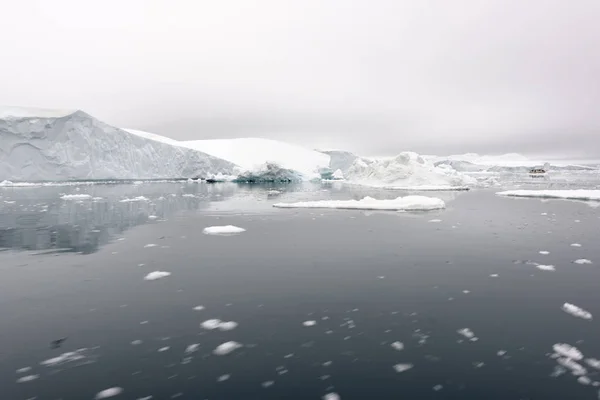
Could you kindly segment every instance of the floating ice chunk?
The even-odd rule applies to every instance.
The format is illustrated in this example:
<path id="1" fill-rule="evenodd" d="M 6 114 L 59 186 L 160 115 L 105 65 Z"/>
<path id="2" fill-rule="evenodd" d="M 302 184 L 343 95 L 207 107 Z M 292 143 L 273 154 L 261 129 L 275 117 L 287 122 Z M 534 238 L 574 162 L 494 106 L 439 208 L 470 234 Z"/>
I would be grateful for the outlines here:
<path id="1" fill-rule="evenodd" d="M 162 271 L 153 271 L 145 276 L 144 279 L 145 280 L 151 281 L 156 280 L 170 276 L 171 274 L 170 272 Z"/>
<path id="2" fill-rule="evenodd" d="M 210 319 L 201 323 L 200 325 L 203 329 L 212 330 L 219 328 L 219 327 L 222 322 L 221 320 L 217 319 Z"/>
<path id="3" fill-rule="evenodd" d="M 149 214 L 148 219 L 153 220 L 159 219 L 158 218 L 158 216 L 154 215 L 150 215 Z"/>
<path id="4" fill-rule="evenodd" d="M 586 364 L 593 368 L 598 369 L 600 369 L 600 360 L 593 358 L 589 358 L 585 360 Z"/>
<path id="5" fill-rule="evenodd" d="M 217 382 L 223 382 L 229 379 L 232 376 L 229 374 L 226 374 L 222 375 L 217 378 Z"/>
<path id="6" fill-rule="evenodd" d="M 504 350 L 499 350 L 497 353 L 497 355 L 501 357 L 505 355 L 508 352 Z"/>
<path id="7" fill-rule="evenodd" d="M 543 255 L 547 255 L 550 254 L 549 251 L 542 251 L 544 250 L 540 251 L 539 250 L 539 254 Z"/>
<path id="8" fill-rule="evenodd" d="M 463 290 L 462 292 L 465 294 L 469 294 L 470 292 L 470 290 Z"/>
<path id="9" fill-rule="evenodd" d="M 263 388 L 267 388 L 271 386 L 276 382 L 272 381 L 266 381 L 261 384 L 261 385 Z"/>
<path id="10" fill-rule="evenodd" d="M 96 394 L 95 399 L 98 400 L 104 399 L 112 397 L 119 395 L 123 393 L 123 389 L 119 387 L 111 387 L 113 388 L 106 389 Z"/>
<path id="11" fill-rule="evenodd" d="M 440 219 L 432 219 L 427 222 L 434 223 L 438 223 L 443 221 Z"/>
<path id="12" fill-rule="evenodd" d="M 56 366 L 64 364 L 75 361 L 78 361 L 86 358 L 85 352 L 88 350 L 86 348 L 82 348 L 72 352 L 65 352 L 58 356 L 41 362 L 40 365 L 49 367 Z"/>
<path id="13" fill-rule="evenodd" d="M 309 321 L 305 321 L 301 324 L 304 324 L 302 325 L 308 327 L 316 325 L 317 322 L 313 320 L 307 320 Z"/>
<path id="14" fill-rule="evenodd" d="M 143 247 L 146 248 L 150 248 L 155 247 L 158 245 L 156 244 L 147 244 Z"/>
<path id="15" fill-rule="evenodd" d="M 39 375 L 26 375 L 28 376 L 23 376 L 17 379 L 16 383 L 24 383 L 29 382 L 35 380 L 39 378 Z"/>
<path id="16" fill-rule="evenodd" d="M 332 361 L 327 361 L 322 364 L 322 365 L 326 367 L 330 366 L 332 365 Z"/>
<path id="17" fill-rule="evenodd" d="M 404 349 L 404 344 L 402 342 L 396 341 L 391 344 L 391 347 L 396 350 L 400 351 Z"/>
<path id="18" fill-rule="evenodd" d="M 581 200 L 600 200 L 600 190 L 592 190 L 577 189 L 573 190 L 516 190 L 500 192 L 496 193 L 497 195 L 519 197 L 535 197 L 539 198 Z"/>
<path id="19" fill-rule="evenodd" d="M 185 352 L 186 354 L 190 354 L 196 352 L 200 348 L 200 344 L 191 344 L 186 347 Z"/>
<path id="20" fill-rule="evenodd" d="M 378 200 L 370 197 L 366 197 L 360 200 L 327 200 L 303 202 L 291 203 L 277 203 L 272 206 L 279 208 L 318 208 L 341 209 L 385 210 L 396 211 L 426 211 L 446 208 L 444 201 L 438 198 L 422 196 L 407 196 L 389 200 Z"/>
<path id="21" fill-rule="evenodd" d="M 555 271 L 555 267 L 552 265 L 547 265 L 537 264 L 536 267 L 537 268 L 540 270 L 545 271 Z"/>
<path id="22" fill-rule="evenodd" d="M 585 376 L 580 376 L 577 381 L 581 384 L 584 385 L 589 385 L 593 382 L 592 381 L 589 377 Z"/>
<path id="23" fill-rule="evenodd" d="M 17 370 L 16 371 L 17 374 L 20 374 L 25 373 L 31 371 L 32 368 L 30 367 L 25 367 L 21 368 Z"/>
<path id="24" fill-rule="evenodd" d="M 413 364 L 407 363 L 400 363 L 393 366 L 393 367 L 396 372 L 401 373 L 409 370 L 413 368 L 414 366 Z"/>
<path id="25" fill-rule="evenodd" d="M 238 325 L 238 323 L 233 321 L 229 321 L 225 322 L 221 322 L 218 327 L 219 330 L 223 331 L 227 331 L 235 329 Z"/>
<path id="26" fill-rule="evenodd" d="M 149 199 L 143 196 L 137 196 L 139 197 L 132 198 L 128 198 L 120 200 L 121 203 L 134 202 L 149 201 Z"/>
<path id="27" fill-rule="evenodd" d="M 573 243 L 569 246 L 574 247 L 582 247 L 582 245 L 578 243 Z"/>
<path id="28" fill-rule="evenodd" d="M 463 328 L 458 330 L 457 329 L 457 333 L 469 339 L 475 338 L 475 334 L 474 333 L 471 329 L 467 328 Z"/>
<path id="29" fill-rule="evenodd" d="M 143 343 L 142 340 L 134 340 L 130 343 L 135 346 L 140 345 Z"/>
<path id="30" fill-rule="evenodd" d="M 240 343 L 233 341 L 229 341 L 227 342 L 220 344 L 222 345 L 217 346 L 213 352 L 216 355 L 226 355 L 242 347 L 243 347 Z"/>
<path id="31" fill-rule="evenodd" d="M 587 264 L 592 264 L 592 261 L 588 259 L 578 259 L 574 261 L 574 263 L 582 265 Z"/>
<path id="32" fill-rule="evenodd" d="M 92 197 L 91 195 L 87 194 L 74 194 L 70 195 L 64 195 L 60 197 L 60 199 L 65 200 L 80 200 L 91 199 Z"/>
<path id="33" fill-rule="evenodd" d="M 246 231 L 246 229 L 239 227 L 231 225 L 225 226 L 214 226 L 208 227 L 203 230 L 203 233 L 209 235 L 227 235 L 238 234 Z"/>
<path id="34" fill-rule="evenodd" d="M 337 393 L 333 392 L 327 394 L 322 397 L 322 400 L 341 400 L 341 398 Z"/>
<path id="35" fill-rule="evenodd" d="M 564 303 L 562 307 L 562 310 L 569 314 L 573 315 L 573 316 L 588 320 L 592 320 L 592 314 L 585 310 L 573 304 L 568 303 Z"/>
<path id="36" fill-rule="evenodd" d="M 205 309 L 205 307 L 201 305 L 197 306 L 192 309 L 196 311 L 201 311 Z"/>
<path id="37" fill-rule="evenodd" d="M 490 274 L 489 276 L 494 278 L 500 276 L 497 274 Z"/>
<path id="38" fill-rule="evenodd" d="M 159 352 L 164 352 L 169 350 L 171 348 L 168 346 L 164 346 L 166 347 L 159 348 L 158 351 Z"/>
<path id="39" fill-rule="evenodd" d="M 583 354 L 575 347 L 565 343 L 558 343 L 553 345 L 553 350 L 561 356 L 578 361 L 583 359 Z"/>
<path id="40" fill-rule="evenodd" d="M 587 370 L 580 364 L 570 358 L 564 358 L 562 357 L 557 359 L 557 362 L 562 366 L 570 370 L 571 370 L 572 374 L 576 376 L 582 376 L 587 374 Z"/>
<path id="41" fill-rule="evenodd" d="M 434 391 L 439 391 L 443 389 L 443 386 L 438 384 L 439 385 L 435 385 L 433 388 Z"/>

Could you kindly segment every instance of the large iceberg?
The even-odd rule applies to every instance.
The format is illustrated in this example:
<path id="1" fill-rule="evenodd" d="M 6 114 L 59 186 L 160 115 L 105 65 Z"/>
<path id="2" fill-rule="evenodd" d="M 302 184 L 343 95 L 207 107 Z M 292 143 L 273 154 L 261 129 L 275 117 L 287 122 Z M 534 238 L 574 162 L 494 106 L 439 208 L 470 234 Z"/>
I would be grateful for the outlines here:
<path id="1" fill-rule="evenodd" d="M 0 180 L 30 181 L 35 180 L 120 179 L 149 179 L 199 177 L 219 173 L 231 175 L 235 167 L 233 163 L 181 145 L 138 135 L 106 124 L 81 111 L 66 111 L 40 110 L 12 107 L 1 107 L 0 112 Z"/>

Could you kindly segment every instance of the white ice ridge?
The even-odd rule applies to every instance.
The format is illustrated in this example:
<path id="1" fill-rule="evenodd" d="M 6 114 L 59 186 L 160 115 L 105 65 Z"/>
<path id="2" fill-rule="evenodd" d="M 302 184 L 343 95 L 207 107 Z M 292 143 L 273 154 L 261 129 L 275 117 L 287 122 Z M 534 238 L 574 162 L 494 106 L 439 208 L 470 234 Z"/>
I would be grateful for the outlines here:
<path id="1" fill-rule="evenodd" d="M 277 203 L 272 206 L 279 208 L 318 208 L 341 209 L 383 210 L 396 211 L 426 211 L 446 208 L 444 201 L 438 198 L 422 196 L 405 196 L 387 200 L 378 200 L 371 197 L 366 197 L 360 200 L 328 200 L 288 203 Z"/>
<path id="2" fill-rule="evenodd" d="M 565 343 L 557 343 L 553 345 L 553 350 L 558 354 L 563 357 L 578 361 L 583 359 L 583 354 L 575 347 Z"/>
<path id="3" fill-rule="evenodd" d="M 228 225 L 224 226 L 213 226 L 205 228 L 204 228 L 203 232 L 204 234 L 213 235 L 225 235 L 236 234 L 241 233 L 246 231 L 246 229 L 239 227 L 231 225 Z"/>
<path id="4" fill-rule="evenodd" d="M 239 343 L 234 341 L 230 341 L 228 342 L 222 343 L 221 345 L 217 346 L 213 352 L 216 355 L 226 355 L 242 347 L 244 347 Z"/>
<path id="5" fill-rule="evenodd" d="M 600 201 L 600 190 L 572 189 L 574 190 L 517 190 L 498 192 L 495 194 L 503 196 L 524 197 L 558 199 L 583 200 L 596 200 Z"/>
<path id="6" fill-rule="evenodd" d="M 154 271 L 152 272 L 151 272 L 144 277 L 144 281 L 145 280 L 151 281 L 156 280 L 170 276 L 171 274 L 170 272 L 162 271 Z"/>
<path id="7" fill-rule="evenodd" d="M 589 312 L 573 304 L 568 303 L 564 303 L 562 307 L 562 310 L 569 314 L 583 319 L 590 320 L 592 319 L 592 314 Z"/>

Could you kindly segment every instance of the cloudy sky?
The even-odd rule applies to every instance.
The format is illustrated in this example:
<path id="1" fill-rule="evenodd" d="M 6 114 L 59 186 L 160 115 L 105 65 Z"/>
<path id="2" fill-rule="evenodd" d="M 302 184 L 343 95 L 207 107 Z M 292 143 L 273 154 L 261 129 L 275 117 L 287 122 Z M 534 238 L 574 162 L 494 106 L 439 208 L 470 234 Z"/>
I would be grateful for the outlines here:
<path id="1" fill-rule="evenodd" d="M 241 0 L 88 0 L 3 0 L 0 29 L 0 104 L 83 110 L 113 125 L 145 130 L 182 140 L 255 136 L 284 140 L 312 147 L 349 149 L 364 155 L 389 155 L 405 150 L 441 154 L 472 151 L 483 153 L 521 152 L 533 154 L 548 153 L 588 157 L 600 155 L 600 0 Z"/>

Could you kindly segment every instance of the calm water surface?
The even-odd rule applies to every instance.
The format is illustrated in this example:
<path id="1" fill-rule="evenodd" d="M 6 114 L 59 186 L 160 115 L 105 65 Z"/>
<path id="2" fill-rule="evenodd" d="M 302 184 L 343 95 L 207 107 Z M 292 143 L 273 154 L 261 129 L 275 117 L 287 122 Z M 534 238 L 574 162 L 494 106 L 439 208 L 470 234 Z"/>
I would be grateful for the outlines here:
<path id="1" fill-rule="evenodd" d="M 600 358 L 600 323 L 567 315 L 560 307 L 568 301 L 600 317 L 600 209 L 597 203 L 500 198 L 490 190 L 431 194 L 445 199 L 447 210 L 422 213 L 274 209 L 273 202 L 315 199 L 392 198 L 404 193 L 367 190 L 333 185 L 279 186 L 280 194 L 268 192 L 271 187 L 158 183 L 154 184 L 0 189 L 0 399 L 93 399 L 101 390 L 120 386 L 124 391 L 114 399 L 303 399 L 319 399 L 332 392 L 344 399 L 598 399 L 600 371 L 586 365 L 590 385 L 557 368 L 552 348 L 557 342 L 573 344 L 588 358 Z M 207 226 L 233 224 L 248 230 L 236 236 L 207 236 L 201 232 Z M 205 330 L 200 323 L 213 318 L 239 323 L 234 330 Z M 226 355 L 213 354 L 215 347 L 231 340 L 244 346 Z M 168 271 L 172 275 L 152 282 L 143 279 L 151 271 Z M 60 200 L 63 194 L 90 194 L 95 200 Z M 478 340 L 470 340 L 457 331 L 468 327 Z M 534 263 L 555 265 L 556 271 L 540 271 Z M 413 367 L 401 373 L 393 367 L 400 363 Z M 590 259 L 593 264 L 573 264 L 575 259 Z M 66 338 L 58 348 L 52 348 L 51 341 Z M 199 344 L 195 352 L 185 352 L 192 344 Z M 27 375 L 37 379 L 19 383 Z M 402 351 L 391 345 L 401 341 Z"/>

